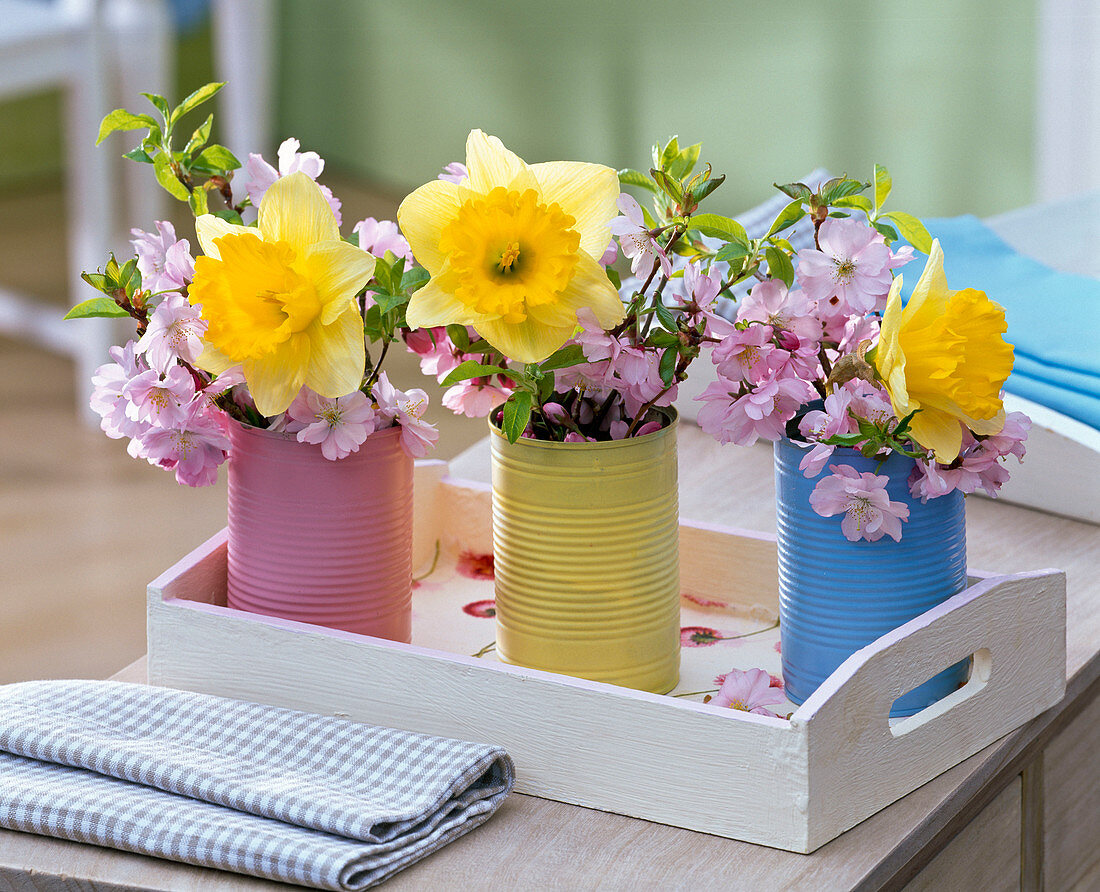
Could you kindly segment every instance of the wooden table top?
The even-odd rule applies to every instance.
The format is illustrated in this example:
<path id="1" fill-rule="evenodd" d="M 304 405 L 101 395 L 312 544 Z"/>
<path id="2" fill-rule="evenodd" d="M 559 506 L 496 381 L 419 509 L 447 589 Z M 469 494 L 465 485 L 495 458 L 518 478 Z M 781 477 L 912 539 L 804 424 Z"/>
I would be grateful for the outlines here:
<path id="1" fill-rule="evenodd" d="M 809 856 L 790 853 L 518 794 L 511 796 L 489 823 L 387 881 L 392 890 L 449 889 L 585 888 L 630 889 L 644 888 L 805 889 L 901 888 L 1019 773 L 1030 757 L 1100 691 L 1100 527 L 982 498 L 967 499 L 969 563 L 974 568 L 1010 572 L 1056 567 L 1067 572 L 1067 696 L 1061 704 L 858 825 Z M 78 879 L 96 889 L 242 890 L 276 888 L 278 884 L 55 840 L 0 831 L 0 881 L 13 880 L 17 889 L 74 888 Z M 774 497 L 770 447 L 721 447 L 692 425 L 680 426 L 681 516 L 769 532 L 774 528 Z M 488 476 L 488 449 L 483 441 L 451 463 L 454 476 L 485 480 Z M 115 677 L 144 681 L 144 663 L 135 664 Z M 670 762 L 689 741 L 668 741 Z"/>

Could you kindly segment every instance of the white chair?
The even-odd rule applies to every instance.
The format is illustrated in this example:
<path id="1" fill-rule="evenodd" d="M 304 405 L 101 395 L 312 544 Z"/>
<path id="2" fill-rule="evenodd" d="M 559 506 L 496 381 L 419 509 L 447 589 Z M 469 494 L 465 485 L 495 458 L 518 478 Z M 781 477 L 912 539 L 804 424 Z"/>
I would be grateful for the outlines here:
<path id="1" fill-rule="evenodd" d="M 65 158 L 68 211 L 69 289 L 72 304 L 94 295 L 80 279 L 81 270 L 101 268 L 110 250 L 125 242 L 115 239 L 115 179 L 112 152 L 94 145 L 100 121 L 110 107 L 107 97 L 114 82 L 135 91 L 139 72 L 146 84 L 165 87 L 168 34 L 166 10 L 155 0 L 58 0 L 49 3 L 30 0 L 0 0 L 0 100 L 50 88 L 61 88 L 65 95 Z M 58 309 L 0 287 L 0 332 L 26 338 L 75 358 L 78 400 L 89 420 L 94 417 L 87 405 L 92 371 L 107 360 L 106 349 L 116 341 L 114 320 L 96 319 L 64 322 Z M 152 219 L 158 201 L 153 190 L 134 181 L 127 193 L 133 197 L 132 210 Z M 118 51 L 123 42 L 128 51 Z"/>

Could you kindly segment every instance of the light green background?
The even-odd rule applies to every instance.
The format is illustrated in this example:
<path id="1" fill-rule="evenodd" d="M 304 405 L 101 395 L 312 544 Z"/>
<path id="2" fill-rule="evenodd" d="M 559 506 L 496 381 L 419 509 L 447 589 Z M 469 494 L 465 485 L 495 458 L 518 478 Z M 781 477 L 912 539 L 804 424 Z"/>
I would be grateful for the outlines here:
<path id="1" fill-rule="evenodd" d="M 986 216 L 1033 200 L 1036 0 L 835 0 L 753 1 L 544 0 L 540 3 L 488 0 L 283 0 L 279 10 L 277 134 L 296 137 L 328 159 L 331 168 L 364 177 L 399 195 L 435 175 L 443 164 L 463 158 L 465 135 L 474 126 L 495 134 L 527 160 L 584 159 L 620 166 L 648 167 L 649 145 L 672 134 L 704 144 L 704 157 L 728 177 L 710 209 L 733 213 L 772 195 L 771 183 L 796 178 L 818 165 L 867 179 L 876 161 L 889 167 L 896 183 L 891 206 L 924 216 L 972 212 Z M 56 175 L 60 167 L 55 101 L 48 97 L 0 105 L 0 190 Z M 210 73 L 208 33 L 189 37 L 180 53 L 181 96 Z"/>
<path id="2" fill-rule="evenodd" d="M 818 165 L 868 179 L 876 161 L 889 167 L 896 183 L 891 206 L 927 216 L 972 211 L 985 216 L 1032 200 L 1036 13 L 1034 0 L 910 0 L 903 3 L 866 0 L 771 2 L 576 0 L 522 3 L 499 0 L 435 0 L 431 2 L 349 2 L 284 5 L 280 132 L 298 136 L 337 165 L 404 190 L 434 176 L 442 164 L 462 157 L 466 132 L 476 126 L 494 134 L 527 160 L 584 159 L 620 166 L 648 166 L 648 145 L 673 134 L 704 145 L 704 154 L 729 180 L 714 196 L 715 210 L 734 212 L 770 196 L 772 182 L 788 182 Z"/>

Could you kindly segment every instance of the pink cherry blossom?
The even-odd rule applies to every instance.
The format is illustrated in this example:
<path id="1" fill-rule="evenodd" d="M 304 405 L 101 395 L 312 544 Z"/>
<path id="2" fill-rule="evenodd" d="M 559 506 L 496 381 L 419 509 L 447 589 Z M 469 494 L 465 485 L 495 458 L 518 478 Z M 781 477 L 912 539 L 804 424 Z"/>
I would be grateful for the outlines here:
<path id="1" fill-rule="evenodd" d="M 619 237 L 620 245 L 625 256 L 632 259 L 631 270 L 633 275 L 643 279 L 648 278 L 655 265 L 658 261 L 665 276 L 671 276 L 672 270 L 671 263 L 665 251 L 653 238 L 646 226 L 642 209 L 636 200 L 627 193 L 621 193 L 617 203 L 624 216 L 613 219 L 610 224 L 611 233 Z"/>
<path id="2" fill-rule="evenodd" d="M 132 379 L 149 370 L 143 359 L 135 350 L 135 342 L 131 340 L 123 347 L 111 347 L 108 352 L 115 362 L 99 366 L 92 377 L 93 389 L 90 400 L 90 406 L 101 418 L 101 428 L 111 439 L 138 438 L 150 427 L 146 422 L 138 420 L 136 411 L 129 411 L 130 401 L 125 392 L 126 387 Z"/>
<path id="3" fill-rule="evenodd" d="M 169 428 L 182 424 L 188 416 L 190 406 L 196 394 L 194 381 L 189 371 L 179 364 L 173 364 L 163 377 L 155 368 L 142 372 L 125 384 L 123 393 L 129 403 L 127 411 L 134 420 L 142 421 L 161 427 Z"/>
<path id="4" fill-rule="evenodd" d="M 323 397 L 308 388 L 303 388 L 288 407 L 285 430 L 296 433 L 297 442 L 319 444 L 322 454 L 326 459 L 337 460 L 357 451 L 370 434 L 374 432 L 375 408 L 366 395 L 359 391 L 334 399 Z"/>
<path id="5" fill-rule="evenodd" d="M 720 685 L 720 689 L 711 702 L 713 705 L 761 715 L 776 715 L 763 707 L 783 703 L 786 699 L 782 689 L 772 686 L 770 674 L 758 667 L 745 671 L 735 669 L 715 679 L 715 684 Z"/>
<path id="6" fill-rule="evenodd" d="M 950 493 L 956 489 L 967 494 L 981 489 L 991 497 L 996 497 L 1001 487 L 1009 478 L 1009 472 L 1002 462 L 1011 454 L 1022 460 L 1027 449 L 1024 445 L 1031 422 L 1023 413 L 1015 412 L 1008 415 L 1003 429 L 999 434 L 979 439 L 964 429 L 962 448 L 956 462 L 947 467 L 934 462 L 918 461 L 909 481 L 910 493 L 924 502 Z"/>
<path id="7" fill-rule="evenodd" d="M 592 437 L 587 437 L 575 431 L 569 431 L 565 436 L 563 441 L 567 443 L 582 442 L 596 442 L 596 439 Z"/>
<path id="8" fill-rule="evenodd" d="M 779 279 L 768 279 L 755 285 L 738 307 L 737 322 L 759 322 L 769 325 L 775 330 L 788 331 L 797 336 L 800 343 L 817 344 L 822 338 L 821 322 L 815 317 L 816 307 L 805 291 L 791 290 Z"/>
<path id="9" fill-rule="evenodd" d="M 142 443 L 148 460 L 168 469 L 174 469 L 179 484 L 191 486 L 213 485 L 217 478 L 217 469 L 225 460 L 230 444 L 224 428 L 225 420 L 223 413 L 210 410 L 204 400 L 195 400 L 188 408 L 187 414 L 179 424 L 171 428 L 154 428 L 143 434 Z"/>
<path id="10" fill-rule="evenodd" d="M 820 250 L 804 249 L 798 253 L 798 280 L 809 298 L 818 302 L 820 316 L 825 317 L 860 315 L 883 309 L 892 281 L 891 264 L 894 259 L 881 234 L 865 223 L 855 219 L 828 218 L 822 225 L 819 234 Z"/>
<path id="11" fill-rule="evenodd" d="M 173 225 L 166 221 L 156 221 L 157 234 L 153 234 L 136 228 L 131 230 L 131 243 L 134 247 L 138 258 L 137 266 L 142 278 L 142 287 L 153 292 L 170 291 L 186 288 L 194 276 L 194 260 L 190 254 L 188 240 L 177 239 Z"/>
<path id="12" fill-rule="evenodd" d="M 277 170 L 258 154 L 250 154 L 244 168 L 248 178 L 247 192 L 253 206 L 258 207 L 266 190 L 278 179 L 295 172 L 302 172 L 315 181 L 323 171 L 325 163 L 316 152 L 299 152 L 300 142 L 294 138 L 287 138 L 280 146 L 277 153 L 279 165 Z M 341 225 L 340 200 L 334 197 L 330 189 L 318 183 L 321 191 L 336 217 L 337 225 Z"/>
<path id="13" fill-rule="evenodd" d="M 486 379 L 476 379 L 472 381 L 464 381 L 450 387 L 443 395 L 442 404 L 454 413 L 473 418 L 478 417 L 487 417 L 493 409 L 503 404 L 511 393 L 511 389 L 506 389 L 495 384 L 485 383 L 476 383 Z"/>
<path id="14" fill-rule="evenodd" d="M 151 314 L 147 329 L 137 343 L 137 350 L 145 355 L 151 367 L 165 374 L 178 358 L 193 365 L 203 351 L 202 337 L 208 325 L 201 317 L 201 308 L 190 304 L 182 295 L 169 293 Z"/>
<path id="15" fill-rule="evenodd" d="M 748 392 L 742 392 L 739 385 L 721 377 L 707 387 L 697 399 L 707 403 L 698 413 L 698 423 L 703 430 L 721 443 L 733 442 L 738 445 L 751 445 L 761 438 L 775 441 L 784 436 L 786 424 L 794 415 L 800 406 L 816 397 L 816 392 L 810 384 L 797 378 L 775 375 Z"/>
<path id="16" fill-rule="evenodd" d="M 368 217 L 355 224 L 353 230 L 358 236 L 359 247 L 378 258 L 384 258 L 387 251 L 391 252 L 395 257 L 403 257 L 410 264 L 415 260 L 407 240 L 401 235 L 396 223 L 388 220 L 378 220 L 373 217 Z"/>
<path id="17" fill-rule="evenodd" d="M 420 357 L 420 367 L 423 374 L 435 377 L 441 381 L 466 358 L 460 353 L 447 335 L 445 327 L 440 326 L 431 328 L 414 330 L 405 335 L 406 348 Z"/>
<path id="18" fill-rule="evenodd" d="M 903 503 L 890 500 L 886 487 L 889 480 L 888 476 L 858 471 L 846 465 L 829 465 L 830 474 L 819 481 L 810 496 L 810 504 L 815 512 L 824 517 L 844 514 L 840 527 L 846 538 L 853 542 L 862 539 L 873 542 L 887 535 L 899 542 L 902 534 L 901 522 L 908 519 L 910 509 Z"/>
<path id="19" fill-rule="evenodd" d="M 467 167 L 462 162 L 452 162 L 445 166 L 444 171 L 438 175 L 438 179 L 458 184 L 468 177 Z"/>
<path id="20" fill-rule="evenodd" d="M 603 253 L 597 261 L 602 266 L 606 267 L 614 264 L 618 257 L 618 247 L 616 242 L 612 239 Z"/>
<path id="21" fill-rule="evenodd" d="M 773 332 L 771 326 L 766 324 L 750 324 L 743 329 L 735 329 L 713 348 L 711 358 L 721 376 L 734 381 L 758 382 L 763 379 L 767 373 L 767 356 L 777 348 L 771 343 Z"/>
<path id="22" fill-rule="evenodd" d="M 415 458 L 422 458 L 437 441 L 439 434 L 435 427 L 421 418 L 428 404 L 428 395 L 421 389 L 414 389 L 406 392 L 396 389 L 390 382 L 386 373 L 382 372 L 373 388 L 373 395 L 378 407 L 378 413 L 375 420 L 376 430 L 398 423 L 401 427 L 401 444 L 406 453 Z"/>

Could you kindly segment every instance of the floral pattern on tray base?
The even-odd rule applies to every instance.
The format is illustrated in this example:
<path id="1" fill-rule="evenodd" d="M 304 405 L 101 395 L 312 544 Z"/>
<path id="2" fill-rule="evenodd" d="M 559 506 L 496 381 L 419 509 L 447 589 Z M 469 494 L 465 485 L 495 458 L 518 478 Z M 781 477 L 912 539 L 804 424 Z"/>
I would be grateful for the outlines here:
<path id="1" fill-rule="evenodd" d="M 750 615 L 732 602 L 685 592 L 681 598 L 681 676 L 679 685 L 668 695 L 701 702 L 714 698 L 719 689 L 718 678 L 736 670 L 760 669 L 769 675 L 770 688 L 782 690 L 778 620 L 776 616 Z M 431 569 L 424 567 L 417 575 L 418 582 L 413 595 L 413 644 L 495 661 L 495 610 L 492 554 L 452 553 L 442 552 Z M 766 713 L 787 717 L 797 706 L 784 699 L 766 706 Z"/>

